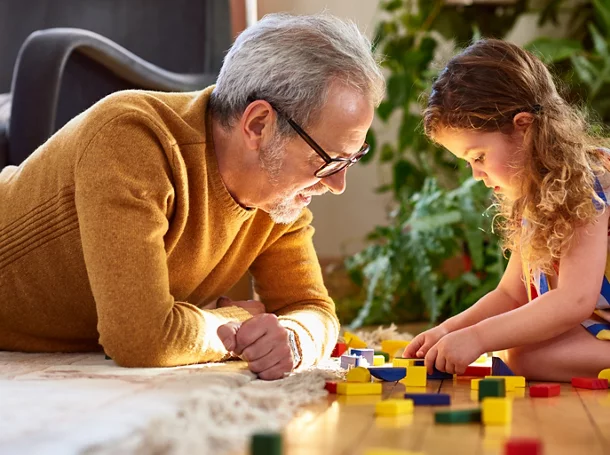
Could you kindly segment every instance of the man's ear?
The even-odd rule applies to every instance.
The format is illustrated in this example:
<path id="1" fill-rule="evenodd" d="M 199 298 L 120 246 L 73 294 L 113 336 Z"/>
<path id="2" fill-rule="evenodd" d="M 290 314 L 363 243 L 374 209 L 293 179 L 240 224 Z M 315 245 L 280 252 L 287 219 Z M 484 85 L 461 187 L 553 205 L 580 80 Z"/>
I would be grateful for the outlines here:
<path id="1" fill-rule="evenodd" d="M 265 136 L 270 137 L 276 116 L 276 113 L 268 102 L 261 100 L 256 100 L 248 105 L 243 114 L 239 125 L 240 131 L 244 138 L 244 142 L 249 150 L 259 150 Z"/>

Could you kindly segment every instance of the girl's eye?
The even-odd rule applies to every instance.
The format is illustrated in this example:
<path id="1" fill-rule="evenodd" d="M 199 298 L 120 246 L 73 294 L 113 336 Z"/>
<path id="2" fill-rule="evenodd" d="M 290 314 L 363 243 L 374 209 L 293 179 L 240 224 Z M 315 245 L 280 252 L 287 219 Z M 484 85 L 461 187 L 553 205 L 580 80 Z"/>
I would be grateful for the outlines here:
<path id="1" fill-rule="evenodd" d="M 483 162 L 485 158 L 485 155 L 483 154 L 481 155 L 474 160 L 476 162 Z"/>

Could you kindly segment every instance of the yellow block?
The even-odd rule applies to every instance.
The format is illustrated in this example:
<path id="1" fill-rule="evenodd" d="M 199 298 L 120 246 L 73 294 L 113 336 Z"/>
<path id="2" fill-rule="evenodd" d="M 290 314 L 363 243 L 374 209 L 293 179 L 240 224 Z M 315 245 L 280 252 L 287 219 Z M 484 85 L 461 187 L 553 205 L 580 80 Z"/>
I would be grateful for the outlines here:
<path id="1" fill-rule="evenodd" d="M 385 365 L 385 357 L 382 355 L 374 355 L 373 367 L 374 366 L 381 366 Z"/>
<path id="2" fill-rule="evenodd" d="M 482 406 L 482 420 L 485 425 L 503 425 L 510 424 L 512 420 L 512 399 L 501 397 L 487 397 L 483 399 Z"/>
<path id="3" fill-rule="evenodd" d="M 476 360 L 472 363 L 483 363 L 487 362 L 488 358 L 487 354 L 483 354 Z"/>
<path id="4" fill-rule="evenodd" d="M 409 345 L 410 341 L 400 340 L 383 340 L 381 343 L 381 350 L 389 354 L 391 360 L 399 349 L 404 349 Z"/>
<path id="5" fill-rule="evenodd" d="M 414 407 L 413 400 L 409 399 L 388 399 L 377 403 L 376 408 L 376 415 L 383 416 L 395 416 L 412 413 Z"/>
<path id="6" fill-rule="evenodd" d="M 604 369 L 598 374 L 598 378 L 601 379 L 608 379 L 610 382 L 610 369 Z"/>
<path id="7" fill-rule="evenodd" d="M 401 380 L 406 386 L 417 387 L 426 387 L 427 379 L 427 371 L 425 366 L 411 366 L 407 368 L 407 374 L 405 378 Z"/>
<path id="8" fill-rule="evenodd" d="M 501 379 L 505 379 L 505 386 L 507 391 L 511 391 L 518 387 L 526 387 L 525 377 L 521 376 L 486 376 L 485 378 Z"/>
<path id="9" fill-rule="evenodd" d="M 363 367 L 356 367 L 349 370 L 346 376 L 347 382 L 354 383 L 364 383 L 371 382 L 371 375 L 368 369 Z"/>
<path id="10" fill-rule="evenodd" d="M 360 348 L 367 348 L 367 345 L 359 337 L 354 334 L 350 332 L 345 332 L 343 335 L 344 340 L 348 347 L 357 349 Z"/>
<path id="11" fill-rule="evenodd" d="M 481 378 L 477 379 L 472 379 L 471 382 L 471 390 L 479 390 L 479 383 L 481 380 Z"/>
<path id="12" fill-rule="evenodd" d="M 369 449 L 365 452 L 365 455 L 423 455 L 423 453 L 421 452 L 406 451 L 393 449 L 377 448 Z"/>
<path id="13" fill-rule="evenodd" d="M 407 367 L 414 366 L 415 359 L 406 359 L 395 357 L 392 361 L 393 368 L 394 367 Z"/>
<path id="14" fill-rule="evenodd" d="M 337 384 L 337 394 L 346 395 L 380 395 L 382 392 L 382 382 L 373 383 L 375 382 L 365 383 L 357 383 L 345 382 Z"/>

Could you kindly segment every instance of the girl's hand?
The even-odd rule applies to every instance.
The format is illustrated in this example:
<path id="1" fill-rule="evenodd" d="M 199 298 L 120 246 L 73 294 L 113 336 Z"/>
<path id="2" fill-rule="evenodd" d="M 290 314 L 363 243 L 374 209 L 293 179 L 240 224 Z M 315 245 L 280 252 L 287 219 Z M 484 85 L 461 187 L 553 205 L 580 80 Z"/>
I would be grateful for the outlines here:
<path id="1" fill-rule="evenodd" d="M 478 358 L 484 352 L 478 335 L 474 325 L 450 333 L 445 336 L 428 351 L 425 358 L 425 364 L 429 373 L 432 374 L 434 365 L 440 371 L 444 371 L 451 374 L 463 374 L 468 366 Z"/>
<path id="2" fill-rule="evenodd" d="M 425 357 L 428 350 L 438 342 L 442 338 L 450 332 L 442 325 L 440 325 L 424 332 L 415 337 L 405 349 L 403 353 L 403 357 L 408 358 L 414 358 L 416 357 L 421 358 Z"/>

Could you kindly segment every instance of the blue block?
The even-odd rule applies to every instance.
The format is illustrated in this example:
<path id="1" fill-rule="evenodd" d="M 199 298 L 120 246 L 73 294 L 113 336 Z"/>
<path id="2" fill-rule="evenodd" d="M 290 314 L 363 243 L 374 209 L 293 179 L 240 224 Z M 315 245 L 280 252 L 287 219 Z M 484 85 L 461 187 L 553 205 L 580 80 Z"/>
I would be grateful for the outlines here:
<path id="1" fill-rule="evenodd" d="M 392 382 L 398 381 L 402 379 L 406 376 L 406 367 L 372 367 L 368 369 L 372 376 L 383 381 Z"/>
<path id="2" fill-rule="evenodd" d="M 493 356 L 492 359 L 492 376 L 515 376 L 511 369 L 503 362 L 501 358 Z"/>
<path id="3" fill-rule="evenodd" d="M 448 373 L 439 371 L 434 367 L 433 373 L 427 375 L 427 379 L 453 379 L 453 374 Z"/>
<path id="4" fill-rule="evenodd" d="M 414 361 L 414 366 L 425 366 L 425 360 L 423 359 L 419 360 Z"/>
<path id="5" fill-rule="evenodd" d="M 404 396 L 405 399 L 412 399 L 415 405 L 426 405 L 430 406 L 441 405 L 450 405 L 450 395 L 441 393 L 406 393 Z"/>

